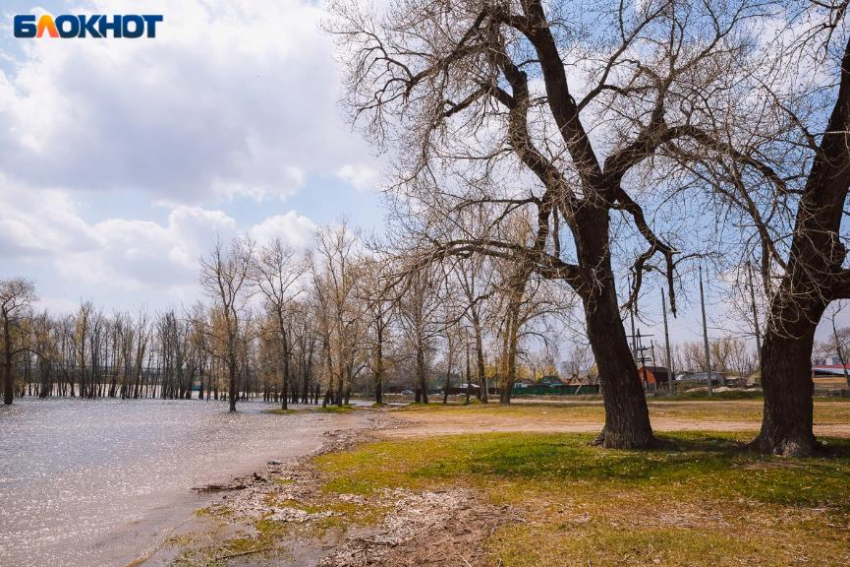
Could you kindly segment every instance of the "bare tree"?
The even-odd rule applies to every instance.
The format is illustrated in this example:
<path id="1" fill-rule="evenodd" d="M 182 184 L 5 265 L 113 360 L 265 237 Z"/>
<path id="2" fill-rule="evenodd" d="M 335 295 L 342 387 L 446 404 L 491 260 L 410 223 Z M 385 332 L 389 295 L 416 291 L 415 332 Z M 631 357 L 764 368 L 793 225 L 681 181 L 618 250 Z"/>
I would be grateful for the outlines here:
<path id="1" fill-rule="evenodd" d="M 351 112 L 378 142 L 401 145 L 400 203 L 412 203 L 406 223 L 421 235 L 426 257 L 476 253 L 504 258 L 571 285 L 583 301 L 588 337 L 597 360 L 605 399 L 606 422 L 597 442 L 610 447 L 647 447 L 655 445 L 643 392 L 622 324 L 612 263 L 612 214 L 620 212 L 644 247 L 633 260 L 637 276 L 628 302 L 635 301 L 645 271 L 656 268 L 668 279 L 672 304 L 676 246 L 660 236 L 627 186 L 638 181 L 641 166 L 665 145 L 692 138 L 692 107 L 678 103 L 709 87 L 719 75 L 697 71 L 727 52 L 731 29 L 750 12 L 749 2 L 684 4 L 676 1 L 627 3 L 457 0 L 423 3 L 394 0 L 380 14 L 364 14 L 354 2 L 334 2 L 337 19 L 331 26 L 345 46 Z M 497 230 L 510 215 L 527 214 L 535 223 L 533 244 L 517 243 Z M 458 218 L 461 211 L 477 209 L 487 221 L 472 233 Z M 590 85 L 581 97 L 563 59 L 568 53 L 570 69 L 590 69 L 584 77 Z M 594 32 L 592 47 L 578 44 L 577 22 L 590 22 Z M 608 138 L 593 140 L 586 122 L 593 128 L 607 128 Z"/>
<path id="2" fill-rule="evenodd" d="M 246 315 L 246 304 L 252 292 L 250 273 L 252 262 L 253 244 L 248 238 L 236 237 L 226 246 L 219 240 L 209 256 L 201 259 L 201 283 L 206 293 L 215 302 L 221 325 L 212 327 L 218 335 L 224 348 L 222 356 L 226 365 L 229 381 L 229 408 L 231 412 L 236 412 L 236 403 L 239 396 L 239 342 L 243 319 Z"/>
<path id="3" fill-rule="evenodd" d="M 369 334 L 372 353 L 370 367 L 374 380 L 375 400 L 376 404 L 382 404 L 386 366 L 385 353 L 390 331 L 396 314 L 396 298 L 391 287 L 392 280 L 390 258 L 375 257 L 363 259 L 363 274 L 360 280 L 360 290 L 358 294 L 364 303 L 364 315 L 369 321 L 370 330 Z"/>
<path id="4" fill-rule="evenodd" d="M 433 349 L 433 340 L 441 333 L 439 290 L 443 274 L 438 272 L 432 265 L 408 272 L 398 293 L 398 315 L 400 324 L 409 345 L 415 356 L 415 402 L 429 403 L 428 392 L 428 364 L 429 354 Z"/>
<path id="5" fill-rule="evenodd" d="M 485 370 L 484 337 L 484 321 L 483 312 L 485 305 L 493 290 L 485 275 L 485 270 L 490 267 L 487 263 L 487 258 L 483 256 L 474 256 L 454 264 L 460 290 L 466 302 L 464 314 L 471 328 L 475 349 L 475 366 L 479 388 L 479 400 L 484 403 L 489 403 L 489 386 Z M 467 383 L 471 378 L 467 376 Z"/>
<path id="6" fill-rule="evenodd" d="M 2 342 L 3 348 L 2 371 L 2 382 L 4 394 L 4 405 L 12 405 L 14 396 L 13 358 L 18 354 L 25 351 L 29 348 L 25 326 L 32 316 L 32 305 L 36 298 L 35 286 L 31 281 L 20 278 L 0 279 L 0 324 L 2 324 Z"/>
<path id="7" fill-rule="evenodd" d="M 274 319 L 281 346 L 282 363 L 281 408 L 287 409 L 290 387 L 290 370 L 292 354 L 292 329 L 287 320 L 291 316 L 290 307 L 302 291 L 303 279 L 309 268 L 309 264 L 296 249 L 284 246 L 279 238 L 275 238 L 268 245 L 261 248 L 254 263 L 254 276 L 257 286 L 264 297 L 267 312 Z"/>
<path id="8" fill-rule="evenodd" d="M 712 97 L 713 115 L 694 136 L 701 144 L 694 176 L 730 206 L 719 210 L 724 219 L 737 210 L 746 221 L 733 223 L 744 230 L 743 239 L 736 235 L 742 265 L 753 256 L 760 257 L 761 274 L 768 305 L 761 359 L 761 372 L 765 398 L 762 428 L 753 446 L 763 451 L 790 456 L 812 455 L 821 451 L 813 432 L 811 357 L 816 329 L 830 301 L 850 297 L 850 269 L 846 268 L 847 252 L 842 226 L 850 181 L 850 42 L 846 36 L 846 1 L 829 2 L 790 2 L 772 20 L 782 24 L 753 43 L 750 49 L 742 50 L 725 71 L 736 86 L 721 97 Z"/>
<path id="9" fill-rule="evenodd" d="M 819 346 L 824 355 L 830 355 L 834 354 L 838 359 L 842 367 L 843 375 L 850 389 L 850 371 L 848 371 L 847 365 L 850 360 L 850 327 L 838 328 L 836 320 L 838 314 L 843 307 L 844 301 L 838 301 L 830 310 L 828 317 L 831 323 L 831 335 L 829 340 L 825 341 Z"/>
<path id="10" fill-rule="evenodd" d="M 360 332 L 362 328 L 362 305 L 357 300 L 357 285 L 362 273 L 357 264 L 359 238 L 344 221 L 343 223 L 317 231 L 313 265 L 314 292 L 319 331 L 323 338 L 324 362 L 328 388 L 325 401 L 342 405 L 349 392 L 351 381 L 360 370 Z"/>

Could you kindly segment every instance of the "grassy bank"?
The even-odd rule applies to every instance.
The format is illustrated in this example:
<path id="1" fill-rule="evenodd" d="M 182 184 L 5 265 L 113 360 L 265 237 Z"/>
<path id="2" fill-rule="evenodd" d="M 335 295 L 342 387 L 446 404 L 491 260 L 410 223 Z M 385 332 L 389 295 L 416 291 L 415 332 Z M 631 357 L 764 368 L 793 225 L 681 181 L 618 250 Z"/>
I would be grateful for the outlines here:
<path id="1" fill-rule="evenodd" d="M 453 436 L 366 444 L 352 451 L 325 455 L 316 460 L 326 494 L 352 494 L 368 497 L 388 489 L 431 490 L 465 487 L 479 489 L 492 504 L 508 504 L 521 512 L 522 521 L 500 527 L 485 544 L 495 566 L 577 566 L 652 565 L 733 566 L 841 565 L 850 563 L 850 457 L 788 461 L 741 452 L 742 437 L 694 433 L 677 435 L 664 450 L 646 452 L 610 451 L 588 447 L 589 436 L 548 434 L 498 434 Z M 846 454 L 850 453 L 849 442 L 833 440 L 830 444 Z"/>

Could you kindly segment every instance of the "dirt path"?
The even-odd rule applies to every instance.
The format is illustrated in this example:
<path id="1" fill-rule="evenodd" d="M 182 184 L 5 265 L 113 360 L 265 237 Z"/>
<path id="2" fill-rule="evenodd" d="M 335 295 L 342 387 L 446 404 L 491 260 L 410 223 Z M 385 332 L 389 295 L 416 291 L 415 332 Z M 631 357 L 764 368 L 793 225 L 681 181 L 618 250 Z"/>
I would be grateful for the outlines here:
<path id="1" fill-rule="evenodd" d="M 402 439 L 427 436 L 498 432 L 552 433 L 597 433 L 604 424 L 602 417 L 571 416 L 564 412 L 535 415 L 513 415 L 508 412 L 490 411 L 448 411 L 426 411 L 394 412 L 394 424 L 378 432 L 381 437 L 387 439 Z M 698 431 L 719 432 L 758 432 L 761 422 L 756 419 L 726 419 L 652 416 L 652 428 L 658 432 Z M 814 431 L 819 436 L 850 438 L 850 422 L 842 423 L 816 423 Z M 689 407 L 699 410 L 706 410 L 712 402 L 689 402 L 661 409 L 678 410 Z M 740 407 L 756 403 L 745 402 Z"/>

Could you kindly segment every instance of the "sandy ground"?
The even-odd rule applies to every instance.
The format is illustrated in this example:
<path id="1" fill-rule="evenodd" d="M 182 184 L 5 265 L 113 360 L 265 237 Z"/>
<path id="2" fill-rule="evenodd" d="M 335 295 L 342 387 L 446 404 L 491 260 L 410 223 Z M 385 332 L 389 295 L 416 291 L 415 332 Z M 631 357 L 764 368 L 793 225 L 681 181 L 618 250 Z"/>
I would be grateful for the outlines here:
<path id="1" fill-rule="evenodd" d="M 497 407 L 474 411 L 393 411 L 394 423 L 377 434 L 386 439 L 410 438 L 423 436 L 499 432 L 553 433 L 597 433 L 604 424 L 602 415 L 588 416 L 585 410 L 573 415 L 562 407 L 550 413 L 539 407 L 534 408 L 536 415 L 517 415 L 509 411 L 503 412 Z M 700 417 L 673 417 L 651 415 L 653 429 L 658 432 L 699 431 L 732 432 L 758 432 L 760 425 L 760 419 L 725 419 L 721 416 L 704 415 L 716 407 L 719 415 L 722 409 L 732 407 L 752 409 L 760 412 L 761 402 L 757 401 L 714 402 L 708 401 L 689 402 L 660 402 L 650 405 L 651 413 L 676 413 L 701 412 Z M 850 438 L 850 420 L 836 423 L 834 418 L 821 424 L 816 417 L 815 432 L 818 436 Z M 833 408 L 850 411 L 850 404 L 838 403 Z M 588 403 L 572 403 L 586 410 Z M 570 406 L 570 401 L 557 405 Z M 534 405 L 521 401 L 519 405 Z"/>
<path id="2" fill-rule="evenodd" d="M 170 533 L 175 544 L 164 545 L 155 552 L 126 567 L 227 564 L 238 567 L 364 567 L 374 565 L 385 567 L 409 567 L 431 565 L 485 566 L 488 556 L 483 544 L 498 526 L 517 520 L 517 512 L 506 505 L 492 505 L 475 489 L 459 488 L 436 491 L 387 490 L 365 497 L 353 494 L 336 495 L 323 491 L 320 477 L 310 458 L 329 452 L 345 451 L 360 443 L 381 440 L 380 431 L 395 426 L 396 420 L 386 412 L 375 412 L 369 429 L 344 429 L 326 433 L 323 445 L 311 454 L 277 463 L 247 477 L 235 478 L 228 484 L 203 487 L 217 494 L 216 500 L 191 522 Z M 319 510 L 341 502 L 380 507 L 387 512 L 377 525 L 362 527 L 351 526 L 345 531 L 323 528 L 321 523 L 337 513 Z M 260 519 L 286 524 L 287 530 L 268 547 L 236 553 L 226 551 L 229 538 L 256 535 L 253 525 Z"/>

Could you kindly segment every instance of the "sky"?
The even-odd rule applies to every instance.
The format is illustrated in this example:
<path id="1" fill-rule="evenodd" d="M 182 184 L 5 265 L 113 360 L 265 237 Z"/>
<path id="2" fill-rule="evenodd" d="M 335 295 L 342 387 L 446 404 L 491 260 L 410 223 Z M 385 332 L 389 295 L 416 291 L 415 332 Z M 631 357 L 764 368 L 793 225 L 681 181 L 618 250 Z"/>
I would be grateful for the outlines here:
<path id="1" fill-rule="evenodd" d="M 378 190 L 383 172 L 382 159 L 346 122 L 339 101 L 342 91 L 331 39 L 319 29 L 323 14 L 318 2 L 289 0 L 80 1 L 4 1 L 0 9 L 0 277 L 22 276 L 35 280 L 42 308 L 72 312 L 81 300 L 91 300 L 108 310 L 157 310 L 192 302 L 199 298 L 198 259 L 220 238 L 246 232 L 261 243 L 277 236 L 294 245 L 306 245 L 317 226 L 344 218 L 368 231 L 381 229 L 383 217 Z M 49 13 L 163 14 L 156 38 L 132 40 L 26 40 L 12 37 L 13 15 Z M 701 332 L 696 289 L 691 288 L 684 308 L 670 326 L 674 341 L 699 340 Z M 723 288 L 713 285 L 708 296 L 711 334 L 718 337 L 728 329 Z M 643 333 L 662 341 L 659 290 L 645 299 Z"/>
<path id="2" fill-rule="evenodd" d="M 111 2 L 3 2 L 0 23 L 0 257 L 3 274 L 34 278 L 44 307 L 68 311 L 83 298 L 119 310 L 156 309 L 198 297 L 197 258 L 209 250 L 217 235 L 225 240 L 237 232 L 249 233 L 260 242 L 278 236 L 296 245 L 307 242 L 315 227 L 344 217 L 368 229 L 381 225 L 382 215 L 376 190 L 381 165 L 373 150 L 346 124 L 338 101 L 341 91 L 331 40 L 318 29 L 323 14 L 316 3 L 291 0 L 238 2 L 206 0 Z M 132 40 L 56 39 L 15 39 L 11 28 L 14 14 L 41 13 L 162 13 L 156 38 Z"/>

